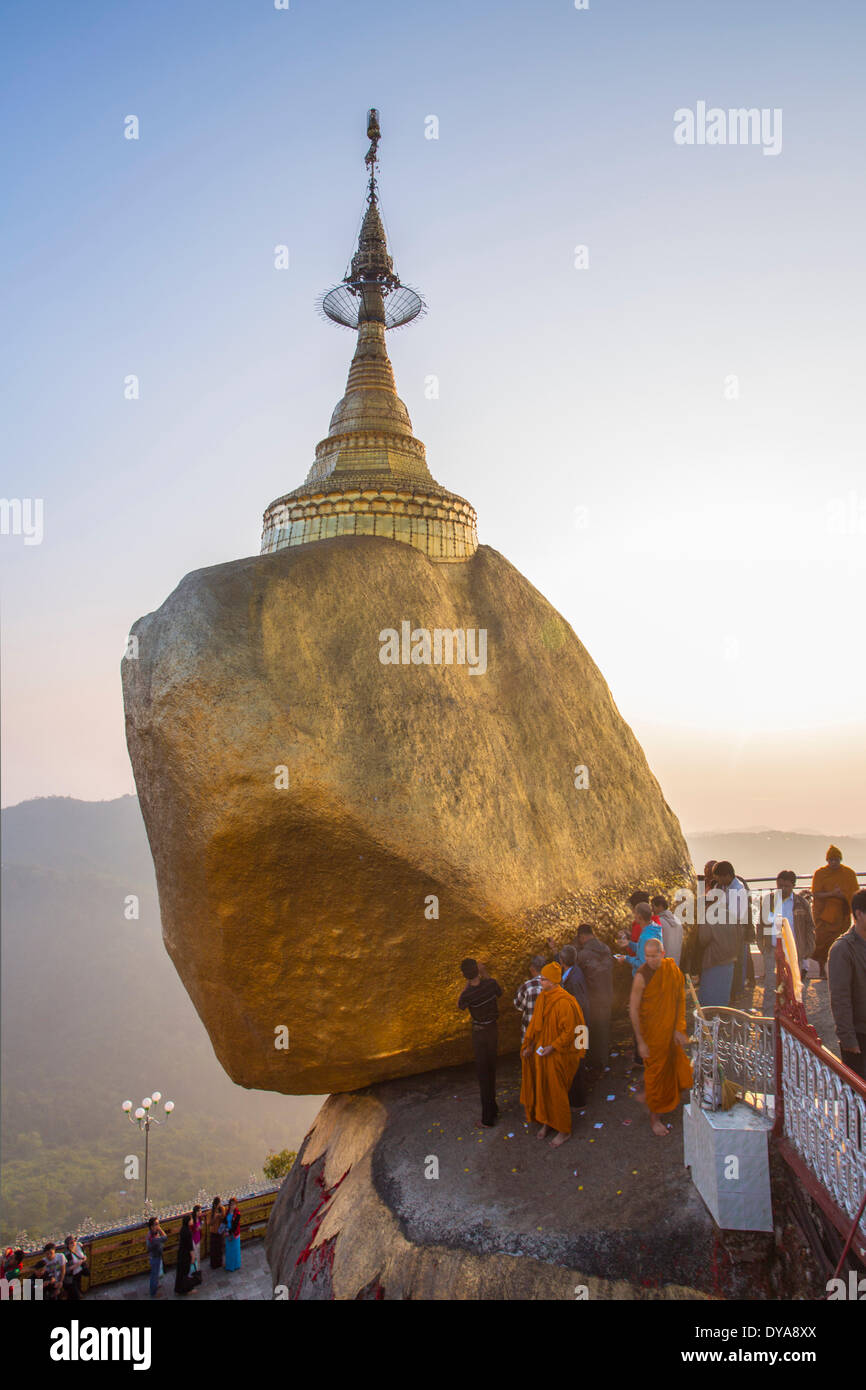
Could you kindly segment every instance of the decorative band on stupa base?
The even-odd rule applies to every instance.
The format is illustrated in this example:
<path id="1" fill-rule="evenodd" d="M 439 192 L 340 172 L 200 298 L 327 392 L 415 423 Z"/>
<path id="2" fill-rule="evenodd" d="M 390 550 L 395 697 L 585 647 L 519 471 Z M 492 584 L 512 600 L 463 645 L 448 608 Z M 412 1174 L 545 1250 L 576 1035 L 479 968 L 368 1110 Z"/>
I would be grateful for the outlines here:
<path id="1" fill-rule="evenodd" d="M 373 535 L 406 543 L 423 552 L 433 562 L 453 562 L 469 559 L 478 547 L 476 513 L 467 501 L 434 486 L 380 484 L 317 491 L 309 487 L 274 501 L 264 514 L 261 553 L 266 554 L 285 548 L 346 535 Z"/>

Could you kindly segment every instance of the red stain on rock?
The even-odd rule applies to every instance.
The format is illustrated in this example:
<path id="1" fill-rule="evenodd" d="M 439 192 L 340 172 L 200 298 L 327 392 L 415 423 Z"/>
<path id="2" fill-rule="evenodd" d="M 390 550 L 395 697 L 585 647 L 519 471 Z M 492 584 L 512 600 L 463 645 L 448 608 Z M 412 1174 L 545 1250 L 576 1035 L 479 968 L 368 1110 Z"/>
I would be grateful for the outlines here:
<path id="1" fill-rule="evenodd" d="M 294 1300 L 298 1300 L 305 1282 L 316 1283 L 321 1275 L 330 1287 L 332 1275 L 336 1235 L 316 1248 L 315 1240 L 326 1214 L 325 1210 L 333 1195 L 351 1170 L 347 1169 L 338 1181 L 330 1189 L 326 1187 L 323 1177 L 319 1174 L 314 1179 L 322 1193 L 321 1198 L 305 1224 L 315 1223 L 307 1243 L 301 1251 L 295 1263 L 295 1267 L 308 1266 L 298 1277 L 294 1293 Z"/>

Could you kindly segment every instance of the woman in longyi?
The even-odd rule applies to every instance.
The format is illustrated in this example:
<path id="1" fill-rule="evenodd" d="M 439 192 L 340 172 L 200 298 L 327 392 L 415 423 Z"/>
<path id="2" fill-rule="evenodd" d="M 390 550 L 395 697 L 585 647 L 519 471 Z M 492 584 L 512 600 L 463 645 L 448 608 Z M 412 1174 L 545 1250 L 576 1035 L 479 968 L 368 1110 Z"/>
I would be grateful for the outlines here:
<path id="1" fill-rule="evenodd" d="M 689 1040 L 685 1032 L 685 977 L 672 959 L 665 958 L 662 942 L 650 940 L 647 944 L 645 963 L 635 975 L 629 1006 L 640 1054 L 644 1061 L 645 1090 L 635 1098 L 648 1106 L 653 1133 L 664 1138 L 670 1133 L 660 1117 L 678 1108 L 682 1090 L 691 1086 L 693 1077 L 691 1065 L 683 1050 Z"/>
<path id="2" fill-rule="evenodd" d="M 523 1043 L 521 1100 L 529 1123 L 534 1120 L 540 1123 L 539 1138 L 545 1138 L 549 1130 L 557 1131 L 551 1141 L 551 1147 L 559 1147 L 570 1138 L 572 1125 L 569 1089 L 586 1050 L 586 1037 L 578 1029 L 584 1030 L 584 1018 L 578 1002 L 560 985 L 562 971 L 557 963 L 545 965 L 541 973 L 541 987 Z"/>

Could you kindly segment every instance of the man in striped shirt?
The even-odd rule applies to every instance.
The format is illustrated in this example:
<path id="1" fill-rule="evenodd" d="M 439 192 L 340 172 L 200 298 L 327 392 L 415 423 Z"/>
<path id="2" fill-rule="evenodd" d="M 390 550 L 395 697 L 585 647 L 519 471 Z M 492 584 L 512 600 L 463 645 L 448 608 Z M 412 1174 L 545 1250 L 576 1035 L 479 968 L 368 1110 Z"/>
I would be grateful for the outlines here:
<path id="1" fill-rule="evenodd" d="M 523 983 L 518 989 L 514 999 L 514 1007 L 522 1013 L 521 1028 L 521 1040 L 531 1020 L 536 1001 L 541 989 L 541 971 L 546 962 L 546 956 L 537 955 L 532 958 L 530 965 L 532 976 Z"/>

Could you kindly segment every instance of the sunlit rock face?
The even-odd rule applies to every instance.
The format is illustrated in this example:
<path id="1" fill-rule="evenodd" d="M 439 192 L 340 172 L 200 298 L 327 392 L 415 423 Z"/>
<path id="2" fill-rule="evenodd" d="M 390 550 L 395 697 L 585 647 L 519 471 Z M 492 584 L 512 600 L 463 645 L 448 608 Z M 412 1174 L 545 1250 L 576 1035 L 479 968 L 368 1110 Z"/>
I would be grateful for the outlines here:
<path id="1" fill-rule="evenodd" d="M 295 547 L 190 573 L 157 611 L 134 625 L 139 657 L 122 662 L 128 744 L 156 868 L 165 943 L 228 1074 L 239 1084 L 294 1094 L 336 1092 L 467 1060 L 472 1053 L 465 1014 L 458 1014 L 459 963 L 467 954 L 486 960 L 505 990 L 501 1049 L 517 1046 L 517 1017 L 507 996 L 525 975 L 527 956 L 549 933 L 598 916 L 602 902 L 651 882 L 671 888 L 689 874 L 689 857 L 678 825 L 596 666 L 568 624 L 500 554 L 484 546 L 460 564 L 438 564 L 407 544 L 355 535 Z"/>

